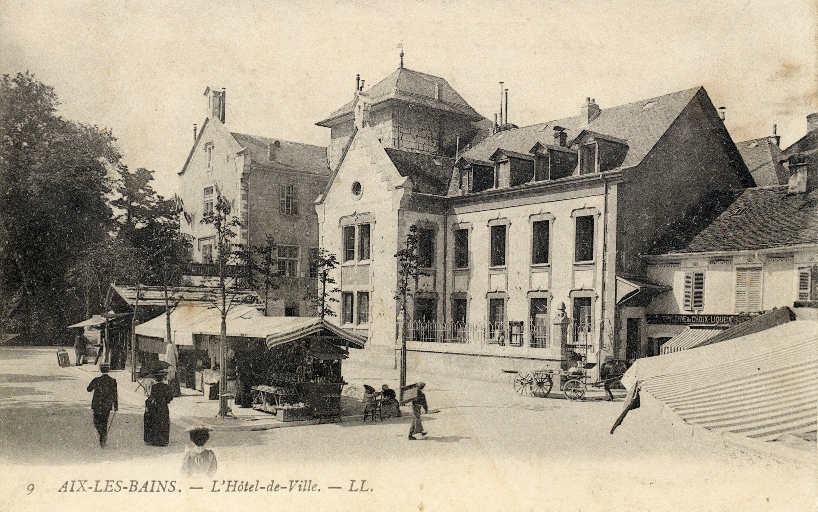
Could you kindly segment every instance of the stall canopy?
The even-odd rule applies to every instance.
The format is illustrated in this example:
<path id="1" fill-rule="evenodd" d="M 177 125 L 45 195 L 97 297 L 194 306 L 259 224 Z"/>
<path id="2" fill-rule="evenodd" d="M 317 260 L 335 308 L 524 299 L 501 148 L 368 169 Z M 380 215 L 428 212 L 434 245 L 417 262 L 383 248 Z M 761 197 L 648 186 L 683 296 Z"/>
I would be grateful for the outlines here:
<path id="1" fill-rule="evenodd" d="M 328 342 L 334 346 L 315 345 L 325 347 L 319 352 L 327 356 L 335 354 L 337 350 L 333 347 L 365 348 L 365 338 L 358 336 L 319 318 L 311 317 L 266 317 L 254 307 L 246 305 L 239 305 L 229 311 L 227 317 L 227 336 L 232 337 L 257 338 L 264 340 L 269 348 L 300 339 L 310 337 Z M 182 305 L 171 311 L 171 329 L 173 340 L 176 345 L 194 345 L 193 335 L 204 335 L 219 336 L 221 327 L 221 314 L 217 308 L 191 305 Z M 163 314 L 136 327 L 136 333 L 142 343 L 142 338 L 164 339 L 166 331 L 166 318 Z"/>
<path id="2" fill-rule="evenodd" d="M 171 312 L 171 331 L 173 342 L 177 345 L 194 346 L 194 335 L 206 334 L 219 336 L 221 328 L 221 314 L 218 308 L 202 304 L 198 305 L 186 304 L 174 308 Z M 239 326 L 243 323 L 239 320 L 262 317 L 262 313 L 254 306 L 240 304 L 229 310 L 227 316 L 228 336 L 239 337 L 244 336 Z M 160 339 L 164 341 L 166 334 L 166 316 L 164 313 L 136 327 L 136 333 L 142 344 L 144 338 Z"/>
<path id="3" fill-rule="evenodd" d="M 815 431 L 818 424 L 818 381 L 815 377 L 818 370 L 818 321 L 796 320 L 765 330 L 719 343 L 650 358 L 638 359 L 622 378 L 622 383 L 632 390 L 638 385 L 641 393 L 649 393 L 661 404 L 668 407 L 685 422 L 718 432 L 728 432 L 761 440 L 773 440 L 787 433 L 795 435 Z"/>
<path id="4" fill-rule="evenodd" d="M 106 315 L 94 315 L 90 318 L 85 320 L 68 326 L 68 328 L 81 328 L 99 326 L 103 325 L 106 320 L 106 316 L 108 321 L 112 321 L 112 320 L 130 315 L 130 313 L 110 313 Z"/>

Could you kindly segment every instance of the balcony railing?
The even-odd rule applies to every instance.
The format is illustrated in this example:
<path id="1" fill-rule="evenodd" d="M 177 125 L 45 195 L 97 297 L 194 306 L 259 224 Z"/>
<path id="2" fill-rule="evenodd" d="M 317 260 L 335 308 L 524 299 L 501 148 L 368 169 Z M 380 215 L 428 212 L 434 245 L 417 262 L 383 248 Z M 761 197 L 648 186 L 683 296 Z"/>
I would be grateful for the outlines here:
<path id="1" fill-rule="evenodd" d="M 500 346 L 542 348 L 548 348 L 549 344 L 547 330 L 543 325 L 535 326 L 529 322 L 518 321 L 500 322 L 483 324 L 413 321 L 408 325 L 408 340 L 423 342 L 469 344 L 481 346 L 495 345 Z"/>

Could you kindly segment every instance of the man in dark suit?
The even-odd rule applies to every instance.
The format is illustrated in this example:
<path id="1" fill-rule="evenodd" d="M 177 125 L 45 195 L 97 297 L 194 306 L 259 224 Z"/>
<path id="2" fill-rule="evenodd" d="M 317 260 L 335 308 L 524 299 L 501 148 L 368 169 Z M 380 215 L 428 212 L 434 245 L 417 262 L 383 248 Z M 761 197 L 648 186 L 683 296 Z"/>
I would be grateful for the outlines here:
<path id="1" fill-rule="evenodd" d="M 111 410 L 118 411 L 118 398 L 117 383 L 115 379 L 108 375 L 109 365 L 104 363 L 100 365 L 101 375 L 93 379 L 86 389 L 90 392 L 93 391 L 93 395 L 91 407 L 93 412 L 93 419 L 94 425 L 99 434 L 99 440 L 100 446 L 104 448 L 107 442 L 108 426 L 108 421 Z"/>

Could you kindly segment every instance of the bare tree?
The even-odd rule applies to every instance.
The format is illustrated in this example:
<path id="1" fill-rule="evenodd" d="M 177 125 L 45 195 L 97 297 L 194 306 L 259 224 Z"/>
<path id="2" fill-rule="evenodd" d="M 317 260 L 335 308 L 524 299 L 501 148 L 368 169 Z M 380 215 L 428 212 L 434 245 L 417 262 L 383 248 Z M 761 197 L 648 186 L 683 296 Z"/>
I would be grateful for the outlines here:
<path id="1" fill-rule="evenodd" d="M 398 314 L 400 346 L 400 383 L 401 393 L 406 384 L 407 348 L 406 344 L 408 327 L 407 308 L 408 301 L 414 294 L 418 287 L 418 282 L 420 274 L 418 256 L 418 229 L 416 225 L 411 225 L 407 234 L 404 245 L 395 255 L 398 265 L 398 280 L 395 298 L 398 302 L 399 309 Z"/>

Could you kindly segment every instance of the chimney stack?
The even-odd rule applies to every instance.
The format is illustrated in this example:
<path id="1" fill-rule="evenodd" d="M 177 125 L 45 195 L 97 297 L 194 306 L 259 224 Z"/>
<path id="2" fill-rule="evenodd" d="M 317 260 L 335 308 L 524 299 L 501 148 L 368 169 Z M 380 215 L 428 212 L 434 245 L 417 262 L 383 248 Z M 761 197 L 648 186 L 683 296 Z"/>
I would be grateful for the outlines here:
<path id="1" fill-rule="evenodd" d="M 193 124 L 193 128 L 194 142 L 194 144 L 197 138 L 197 124 Z"/>
<path id="2" fill-rule="evenodd" d="M 225 120 L 225 99 L 226 91 L 223 87 L 221 91 L 208 87 L 204 94 L 208 99 L 208 108 L 207 117 L 210 119 L 217 119 L 224 124 Z"/>
<path id="3" fill-rule="evenodd" d="M 505 95 L 505 115 L 504 124 L 508 124 L 508 90 L 507 87 L 504 91 Z"/>
<path id="4" fill-rule="evenodd" d="M 360 74 L 356 74 L 356 91 L 359 91 L 360 89 Z"/>
<path id="5" fill-rule="evenodd" d="M 769 139 L 778 147 L 780 147 L 780 137 L 777 133 L 777 124 L 773 124 L 773 130 L 772 135 Z"/>
<path id="6" fill-rule="evenodd" d="M 818 113 L 812 113 L 807 116 L 808 130 L 808 132 L 818 129 Z"/>
<path id="7" fill-rule="evenodd" d="M 503 123 L 503 110 L 504 88 L 504 82 L 500 81 L 502 82 L 499 82 L 500 88 L 500 105 L 499 120 L 499 124 L 502 125 Z"/>
<path id="8" fill-rule="evenodd" d="M 594 99 L 587 97 L 586 100 L 581 109 L 581 118 L 584 123 L 587 124 L 597 118 L 601 112 L 601 110 L 597 104 L 596 104 Z"/>
<path id="9" fill-rule="evenodd" d="M 564 127 L 558 126 L 553 127 L 554 133 L 554 145 L 565 147 L 567 142 L 567 134 Z"/>
<path id="10" fill-rule="evenodd" d="M 723 121 L 727 120 L 726 119 L 726 107 L 722 106 L 718 108 L 719 118 Z"/>

